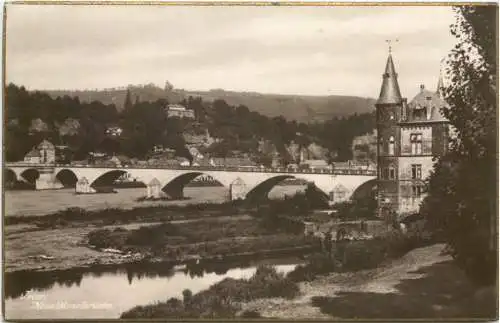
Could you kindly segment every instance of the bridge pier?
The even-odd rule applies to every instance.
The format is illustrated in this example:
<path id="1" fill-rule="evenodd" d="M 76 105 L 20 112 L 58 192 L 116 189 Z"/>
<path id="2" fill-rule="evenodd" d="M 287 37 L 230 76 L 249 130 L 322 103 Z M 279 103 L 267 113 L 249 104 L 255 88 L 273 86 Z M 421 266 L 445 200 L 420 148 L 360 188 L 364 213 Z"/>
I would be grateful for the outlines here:
<path id="1" fill-rule="evenodd" d="M 39 177 L 36 179 L 35 184 L 35 189 L 38 190 L 44 190 L 59 189 L 64 187 L 62 183 L 58 181 L 53 171 L 54 170 L 40 170 L 39 173 Z"/>
<path id="2" fill-rule="evenodd" d="M 237 178 L 234 182 L 230 184 L 229 191 L 229 196 L 230 200 L 237 200 L 239 199 L 244 200 L 246 197 L 247 192 L 248 194 L 248 190 L 245 184 L 241 178 Z"/>
<path id="3" fill-rule="evenodd" d="M 161 183 L 157 180 L 159 179 L 154 178 L 154 179 L 150 181 L 147 185 L 146 190 L 146 198 L 160 198 L 161 196 Z"/>
<path id="4" fill-rule="evenodd" d="M 76 193 L 81 194 L 89 194 L 96 193 L 96 190 L 92 188 L 89 182 L 86 177 L 81 177 L 76 184 L 75 191 Z"/>

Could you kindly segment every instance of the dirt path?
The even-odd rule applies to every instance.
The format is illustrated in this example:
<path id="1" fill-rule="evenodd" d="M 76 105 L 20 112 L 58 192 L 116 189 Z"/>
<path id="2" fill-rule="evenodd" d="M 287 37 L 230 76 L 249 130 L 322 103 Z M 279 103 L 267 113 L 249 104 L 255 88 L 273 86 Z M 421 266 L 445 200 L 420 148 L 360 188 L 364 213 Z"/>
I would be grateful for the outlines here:
<path id="1" fill-rule="evenodd" d="M 259 312 L 263 317 L 270 318 L 301 319 L 331 319 L 332 316 L 321 312 L 320 308 L 312 305 L 311 299 L 316 296 L 335 298 L 341 293 L 352 292 L 387 294 L 397 292 L 395 286 L 403 280 L 421 278 L 423 274 L 414 272 L 420 269 L 430 265 L 449 260 L 450 256 L 441 254 L 444 245 L 439 244 L 418 249 L 412 251 L 401 258 L 374 270 L 368 270 L 351 273 L 333 273 L 329 275 L 320 277 L 311 282 L 300 283 L 301 296 L 291 300 L 277 298 L 273 299 L 260 299 L 243 305 L 243 310 L 254 310 Z"/>

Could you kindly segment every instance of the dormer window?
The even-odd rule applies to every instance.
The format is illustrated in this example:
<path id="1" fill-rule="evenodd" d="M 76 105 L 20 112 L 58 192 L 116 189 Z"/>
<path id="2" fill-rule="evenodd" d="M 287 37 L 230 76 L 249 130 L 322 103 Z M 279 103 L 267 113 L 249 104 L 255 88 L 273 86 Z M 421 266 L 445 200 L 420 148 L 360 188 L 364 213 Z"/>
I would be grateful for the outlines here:
<path id="1" fill-rule="evenodd" d="M 435 107 L 428 107 L 427 112 L 427 120 L 430 120 L 434 111 Z"/>
<path id="2" fill-rule="evenodd" d="M 422 118 L 424 115 L 426 108 L 420 105 L 417 105 L 414 109 L 413 114 L 415 119 L 416 118 Z"/>

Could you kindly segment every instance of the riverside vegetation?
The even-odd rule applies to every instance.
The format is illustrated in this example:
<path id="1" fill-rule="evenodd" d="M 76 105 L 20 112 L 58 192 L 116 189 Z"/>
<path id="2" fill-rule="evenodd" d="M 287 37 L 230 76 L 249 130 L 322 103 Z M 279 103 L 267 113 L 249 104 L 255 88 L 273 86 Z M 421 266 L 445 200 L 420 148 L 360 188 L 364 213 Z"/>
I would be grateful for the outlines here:
<path id="1" fill-rule="evenodd" d="M 299 283 L 313 280 L 319 276 L 335 272 L 355 272 L 360 270 L 376 268 L 385 262 L 402 256 L 412 249 L 434 243 L 431 235 L 422 235 L 420 231 L 413 231 L 403 234 L 394 230 L 381 237 L 370 240 L 356 241 L 343 240 L 336 243 L 329 250 L 321 249 L 313 238 L 304 237 L 302 233 L 303 227 L 293 220 L 294 215 L 299 217 L 313 204 L 304 194 L 293 197 L 287 201 L 273 201 L 266 207 L 255 213 L 252 220 L 229 224 L 211 229 L 209 220 L 181 227 L 175 227 L 170 224 L 127 232 L 122 231 L 117 233 L 107 231 L 110 240 L 117 239 L 116 244 L 120 248 L 132 248 L 142 242 L 134 240 L 140 236 L 147 237 L 148 246 L 153 247 L 150 243 L 156 229 L 162 231 L 158 239 L 160 251 L 164 252 L 172 247 L 167 243 L 175 244 L 188 237 L 193 242 L 220 238 L 209 248 L 204 249 L 202 244 L 190 252 L 202 252 L 210 250 L 208 254 L 220 254 L 245 250 L 255 250 L 254 248 L 278 247 L 281 236 L 287 246 L 304 244 L 309 242 L 313 243 L 305 264 L 297 266 L 293 271 L 287 274 L 277 273 L 275 269 L 267 267 L 259 267 L 251 279 L 226 279 L 195 295 L 191 295 L 190 291 L 185 291 L 183 300 L 172 298 L 164 302 L 142 306 L 137 306 L 123 313 L 121 318 L 233 318 L 239 316 L 250 318 L 260 317 L 260 313 L 253 311 L 241 311 L 241 304 L 260 298 L 293 298 L 299 295 Z M 258 236 L 259 246 L 247 239 L 242 245 L 222 246 L 220 237 L 236 235 L 249 237 Z M 358 210 L 358 207 L 343 207 L 344 210 Z M 183 249 L 177 248 L 176 252 L 187 252 Z M 354 216 L 344 213 L 347 218 Z M 111 242 L 104 242 L 108 247 Z M 279 214 L 287 214 L 286 218 Z"/>
<path id="2" fill-rule="evenodd" d="M 292 298 L 298 295 L 299 290 L 295 283 L 290 280 L 282 273 L 278 273 L 274 268 L 266 266 L 259 266 L 253 276 L 248 279 L 235 279 L 227 278 L 220 282 L 213 285 L 208 289 L 194 295 L 188 290 L 183 291 L 183 301 L 176 298 L 171 298 L 165 302 L 161 302 L 153 305 L 138 306 L 123 313 L 120 317 L 125 319 L 136 318 L 229 318 L 235 317 L 240 308 L 240 303 L 259 298 L 276 297 Z"/>
<path id="3" fill-rule="evenodd" d="M 208 203 L 181 205 L 151 206 L 147 207 L 138 207 L 131 209 L 110 208 L 99 210 L 91 211 L 80 208 L 70 208 L 49 214 L 38 216 L 25 216 L 21 215 L 9 216 L 4 219 L 4 225 L 29 224 L 33 224 L 42 229 L 48 228 L 52 229 L 83 224 L 108 225 L 126 224 L 133 222 L 157 222 L 171 220 L 185 220 L 216 216 L 230 215 L 234 216 L 246 212 L 247 208 L 243 208 L 240 201 L 233 201 L 224 203 Z"/>
<path id="4" fill-rule="evenodd" d="M 181 260 L 187 256 L 221 256 L 239 253 L 258 252 L 271 249 L 281 249 L 301 247 L 311 247 L 315 244 L 313 238 L 304 236 L 304 224 L 300 219 L 293 217 L 299 215 L 319 206 L 327 205 L 322 196 L 318 196 L 317 192 L 313 185 L 309 185 L 304 192 L 284 201 L 269 201 L 265 205 L 253 210 L 248 207 L 243 207 L 249 218 L 232 221 L 219 221 L 214 218 L 200 218 L 195 221 L 178 224 L 171 223 L 164 217 L 161 224 L 145 226 L 132 230 L 128 230 L 120 227 L 112 229 L 107 228 L 95 230 L 88 234 L 88 244 L 100 248 L 111 248 L 118 249 L 124 252 L 148 254 L 153 257 L 160 257 L 168 259 Z M 243 201 L 235 201 L 221 206 L 218 214 L 232 216 L 236 213 L 234 209 L 242 205 Z"/>
<path id="5" fill-rule="evenodd" d="M 250 279 L 226 279 L 212 286 L 206 290 L 193 295 L 187 289 L 183 294 L 183 300 L 172 298 L 164 302 L 142 306 L 137 306 L 123 313 L 121 318 L 233 318 L 239 316 L 249 318 L 257 318 L 261 316 L 257 311 L 240 311 L 242 303 L 261 298 L 293 298 L 301 294 L 297 282 L 313 280 L 319 275 L 347 271 L 354 272 L 359 270 L 375 268 L 385 261 L 400 257 L 413 248 L 431 243 L 431 240 L 422 239 L 418 236 L 409 236 L 393 233 L 377 240 L 349 242 L 345 243 L 345 249 L 341 251 L 338 247 L 331 253 L 317 253 L 312 256 L 305 265 L 297 266 L 295 270 L 286 275 L 278 272 L 273 267 L 260 266 Z"/>

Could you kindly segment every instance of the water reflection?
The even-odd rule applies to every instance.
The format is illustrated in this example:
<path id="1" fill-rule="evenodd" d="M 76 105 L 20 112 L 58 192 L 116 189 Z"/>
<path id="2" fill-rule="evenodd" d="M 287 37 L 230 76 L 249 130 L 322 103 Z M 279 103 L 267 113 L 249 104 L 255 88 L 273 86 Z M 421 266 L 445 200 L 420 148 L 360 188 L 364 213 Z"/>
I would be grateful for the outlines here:
<path id="1" fill-rule="evenodd" d="M 135 280 L 161 278 L 171 278 L 177 273 L 181 273 L 191 278 L 202 278 L 205 274 L 225 275 L 231 269 L 239 268 L 240 269 L 248 268 L 257 265 L 249 261 L 241 261 L 237 262 L 194 262 L 179 266 L 169 263 L 139 263 L 116 266 L 95 266 L 91 268 L 79 268 L 62 271 L 41 272 L 23 271 L 5 274 L 5 294 L 8 299 L 14 299 L 25 295 L 27 291 L 45 291 L 57 286 L 73 287 L 74 286 L 79 287 L 84 276 L 96 278 L 100 278 L 107 274 L 122 275 L 126 275 L 128 283 L 131 286 Z"/>
<path id="2" fill-rule="evenodd" d="M 90 269 L 74 269 L 65 271 L 49 272 L 21 272 L 6 274 L 5 279 L 5 311 L 7 320 L 27 319 L 108 318 L 118 318 L 125 311 L 137 305 L 145 305 L 160 301 L 166 301 L 172 297 L 181 298 L 183 289 L 190 289 L 193 293 L 197 293 L 226 278 L 241 279 L 248 279 L 255 273 L 256 267 L 260 262 L 246 262 L 235 263 L 192 263 L 182 267 L 164 263 L 148 264 L 141 263 L 119 267 L 115 266 L 97 266 Z M 289 259 L 276 261 L 267 260 L 268 264 L 273 264 L 280 271 L 287 272 L 295 268 L 297 259 Z M 63 306 L 54 311 L 54 306 Z M 89 309 L 88 304 L 97 305 Z"/>

